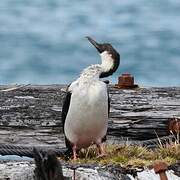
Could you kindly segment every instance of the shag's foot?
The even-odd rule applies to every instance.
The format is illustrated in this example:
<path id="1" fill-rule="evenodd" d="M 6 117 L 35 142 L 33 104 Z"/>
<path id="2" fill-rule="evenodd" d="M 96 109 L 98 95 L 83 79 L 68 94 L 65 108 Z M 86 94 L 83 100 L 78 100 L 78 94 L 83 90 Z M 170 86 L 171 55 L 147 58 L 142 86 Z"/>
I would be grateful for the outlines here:
<path id="1" fill-rule="evenodd" d="M 73 149 L 72 147 L 73 151 L 73 160 L 77 160 L 76 145 L 73 145 Z"/>
<path id="2" fill-rule="evenodd" d="M 101 158 L 107 156 L 107 153 L 105 152 L 104 145 L 102 144 L 97 144 L 97 146 L 99 153 L 97 157 L 97 158 Z"/>

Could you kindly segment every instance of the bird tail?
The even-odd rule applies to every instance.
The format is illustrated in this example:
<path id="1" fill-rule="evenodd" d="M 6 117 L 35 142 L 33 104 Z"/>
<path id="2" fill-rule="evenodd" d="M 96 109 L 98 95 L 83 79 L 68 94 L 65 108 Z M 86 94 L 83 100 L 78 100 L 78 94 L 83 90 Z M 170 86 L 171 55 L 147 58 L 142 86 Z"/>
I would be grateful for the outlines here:
<path id="1" fill-rule="evenodd" d="M 67 150 L 65 151 L 64 156 L 65 154 L 65 159 L 67 159 L 67 160 L 71 158 L 73 154 L 72 146 L 68 139 L 65 137 L 65 142 Z"/>

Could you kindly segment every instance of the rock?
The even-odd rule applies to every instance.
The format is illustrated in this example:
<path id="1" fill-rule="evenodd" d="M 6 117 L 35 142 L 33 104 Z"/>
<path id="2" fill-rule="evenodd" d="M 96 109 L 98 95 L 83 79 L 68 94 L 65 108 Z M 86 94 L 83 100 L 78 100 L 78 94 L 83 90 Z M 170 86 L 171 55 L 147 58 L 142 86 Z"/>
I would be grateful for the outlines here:
<path id="1" fill-rule="evenodd" d="M 65 180 L 72 180 L 75 173 L 76 180 L 135 180 L 135 177 L 132 176 L 132 174 L 124 174 L 125 172 L 123 168 L 119 168 L 116 166 L 112 166 L 114 165 L 104 167 L 96 166 L 91 167 L 91 166 L 84 167 L 80 165 L 79 164 L 75 170 L 71 167 L 67 165 L 63 165 L 63 175 L 66 177 Z M 35 164 L 31 161 L 22 161 L 16 162 L 10 161 L 12 162 L 1 162 L 0 165 L 0 180 L 36 180 L 34 172 L 35 168 Z M 137 172 L 137 176 L 139 180 L 159 180 L 159 178 L 158 174 L 155 174 L 154 170 L 145 169 L 145 170 L 141 172 Z M 169 179 L 170 180 L 179 180 L 180 178 L 176 175 L 175 174 L 173 170 L 169 170 L 166 172 Z M 49 180 L 54 180 L 52 179 L 46 179 Z"/>
<path id="2" fill-rule="evenodd" d="M 8 162 L 0 163 L 0 180 L 33 180 L 34 178 L 34 173 L 33 173 L 35 165 L 31 162 L 24 161 L 20 162 Z"/>

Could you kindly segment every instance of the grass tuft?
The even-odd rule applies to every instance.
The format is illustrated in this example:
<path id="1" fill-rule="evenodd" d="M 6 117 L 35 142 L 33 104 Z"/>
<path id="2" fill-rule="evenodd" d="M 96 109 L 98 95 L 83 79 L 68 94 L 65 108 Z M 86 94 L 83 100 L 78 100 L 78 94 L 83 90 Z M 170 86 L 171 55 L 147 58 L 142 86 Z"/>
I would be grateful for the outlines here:
<path id="1" fill-rule="evenodd" d="M 72 160 L 68 160 L 70 161 L 68 162 L 80 164 L 78 163 L 94 164 L 94 163 L 102 165 L 115 164 L 119 165 L 123 167 L 142 167 L 146 166 L 146 167 L 150 166 L 156 161 L 163 161 L 169 165 L 173 164 L 179 161 L 180 161 L 180 146 L 179 137 L 177 137 L 174 142 L 170 141 L 163 145 L 160 141 L 158 148 L 154 149 L 149 149 L 145 147 L 134 145 L 136 146 L 130 145 L 105 145 L 105 150 L 107 154 L 107 156 L 101 158 L 97 158 L 98 154 L 98 152 L 96 146 L 92 146 L 87 149 L 83 149 L 79 152 L 78 157 L 78 158 L 75 162 Z"/>

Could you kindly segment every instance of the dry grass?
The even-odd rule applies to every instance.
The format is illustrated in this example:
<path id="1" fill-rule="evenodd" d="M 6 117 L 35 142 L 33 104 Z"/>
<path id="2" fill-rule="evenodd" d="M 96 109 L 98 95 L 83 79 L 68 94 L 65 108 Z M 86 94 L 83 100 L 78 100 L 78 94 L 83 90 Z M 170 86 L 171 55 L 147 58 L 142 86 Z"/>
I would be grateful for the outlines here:
<path id="1" fill-rule="evenodd" d="M 160 142 L 158 147 L 157 148 L 152 150 L 145 147 L 140 146 L 124 145 L 105 145 L 105 149 L 107 154 L 108 155 L 102 158 L 97 158 L 98 153 L 96 147 L 92 146 L 85 150 L 81 150 L 76 161 L 70 160 L 70 162 L 77 163 L 87 163 L 91 164 L 92 163 L 96 163 L 102 165 L 113 164 L 117 164 L 122 166 L 125 167 L 129 166 L 134 167 L 150 166 L 155 161 L 162 160 L 168 164 L 169 165 L 174 163 L 178 161 L 180 161 L 180 149 L 179 134 L 176 138 L 175 142 L 169 142 L 169 141 L 164 145 L 163 146 Z"/>

